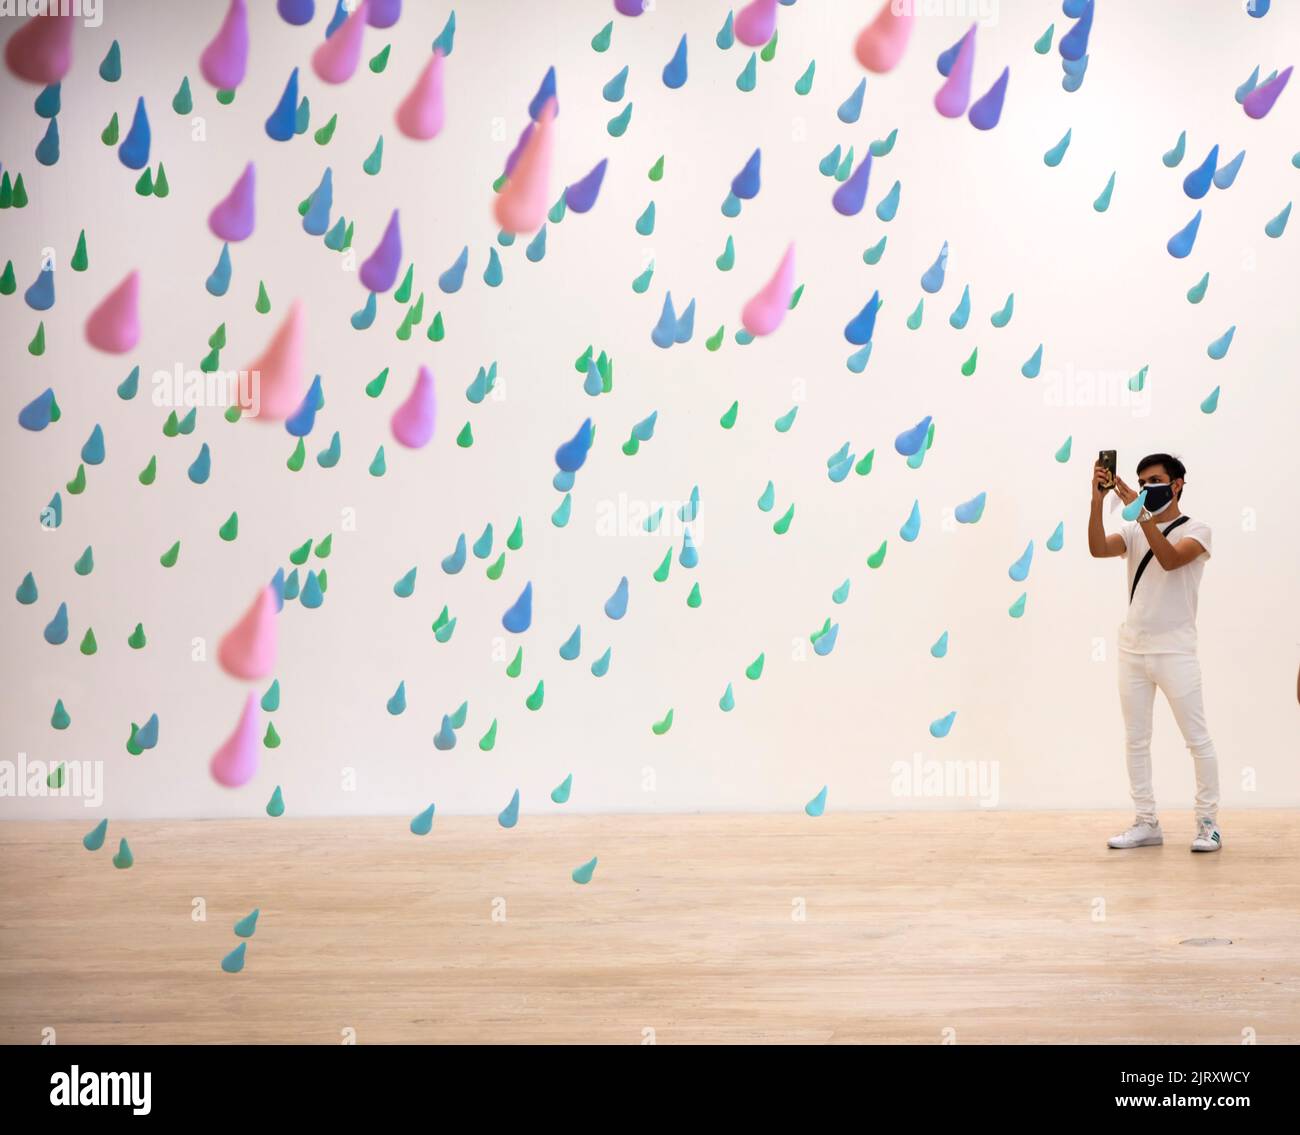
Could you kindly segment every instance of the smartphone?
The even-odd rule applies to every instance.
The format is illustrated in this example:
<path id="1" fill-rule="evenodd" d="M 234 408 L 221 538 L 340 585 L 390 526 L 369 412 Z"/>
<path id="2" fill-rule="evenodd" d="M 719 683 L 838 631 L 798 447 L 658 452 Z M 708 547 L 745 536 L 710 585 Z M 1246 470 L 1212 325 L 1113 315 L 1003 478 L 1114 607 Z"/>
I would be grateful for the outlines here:
<path id="1" fill-rule="evenodd" d="M 1108 471 L 1109 476 L 1107 480 L 1099 483 L 1099 488 L 1104 489 L 1113 488 L 1117 467 L 1117 450 L 1101 450 L 1098 456 L 1098 464 Z"/>

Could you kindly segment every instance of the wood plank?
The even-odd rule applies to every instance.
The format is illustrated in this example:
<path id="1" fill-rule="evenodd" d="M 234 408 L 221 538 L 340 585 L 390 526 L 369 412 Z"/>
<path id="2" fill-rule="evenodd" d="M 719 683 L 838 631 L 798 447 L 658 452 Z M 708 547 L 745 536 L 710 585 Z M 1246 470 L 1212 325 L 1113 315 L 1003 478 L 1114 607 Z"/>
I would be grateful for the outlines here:
<path id="1" fill-rule="evenodd" d="M 939 1043 L 951 1028 L 958 1043 L 1239 1043 L 1248 1028 L 1264 1043 L 1300 1042 L 1300 813 L 1255 809 L 1227 816 L 1223 852 L 1192 855 L 1190 815 L 1166 815 L 1164 847 L 1110 852 L 1104 838 L 1128 822 L 1128 813 L 915 812 L 897 814 L 528 816 L 507 832 L 491 818 L 437 817 L 429 837 L 412 837 L 403 818 L 112 823 L 103 850 L 88 854 L 79 841 L 94 822 L 0 824 L 0 1042 L 35 1043 L 52 1026 L 60 1043 L 339 1043 L 349 1027 L 359 1043 L 641 1042 L 649 1029 L 657 1042 Z M 219 960 L 239 943 L 232 924 L 257 906 L 262 914 L 242 974 L 222 973 Z M 131 843 L 136 866 L 117 871 L 110 860 L 123 834 Z M 600 860 L 591 885 L 575 885 L 569 872 L 595 854 Z M 190 917 L 198 897 L 206 900 L 207 921 Z M 1187 945 L 1186 939 L 1231 939 L 1231 944 Z"/>

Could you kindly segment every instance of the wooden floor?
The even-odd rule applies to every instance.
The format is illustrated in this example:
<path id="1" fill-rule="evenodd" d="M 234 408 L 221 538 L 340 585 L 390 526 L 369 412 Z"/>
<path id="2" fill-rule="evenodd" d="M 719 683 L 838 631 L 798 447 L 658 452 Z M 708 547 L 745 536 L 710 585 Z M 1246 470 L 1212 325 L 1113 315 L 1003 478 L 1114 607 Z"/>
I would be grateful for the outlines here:
<path id="1" fill-rule="evenodd" d="M 350 1028 L 357 1042 L 791 1042 L 986 1043 L 1240 1043 L 1246 1029 L 1262 1044 L 1300 1043 L 1300 814 L 1261 810 L 1225 815 L 1225 851 L 1194 856 L 1189 815 L 1166 815 L 1164 847 L 1108 852 L 1104 838 L 1127 823 L 1128 813 L 914 813 L 879 815 L 525 817 L 509 832 L 490 819 L 438 818 L 429 837 L 414 837 L 403 819 L 113 823 L 103 850 L 87 853 L 79 839 L 95 823 L 0 824 L 0 1042 L 35 1043 L 52 1027 L 59 1043 L 340 1043 Z M 219 962 L 238 942 L 232 923 L 258 906 L 262 912 L 242 973 L 226 974 Z M 117 871 L 110 860 L 123 834 L 134 849 L 135 866 Z M 572 883 L 569 872 L 595 854 L 600 861 L 590 885 Z M 206 900 L 206 922 L 191 918 L 197 897 Z"/>

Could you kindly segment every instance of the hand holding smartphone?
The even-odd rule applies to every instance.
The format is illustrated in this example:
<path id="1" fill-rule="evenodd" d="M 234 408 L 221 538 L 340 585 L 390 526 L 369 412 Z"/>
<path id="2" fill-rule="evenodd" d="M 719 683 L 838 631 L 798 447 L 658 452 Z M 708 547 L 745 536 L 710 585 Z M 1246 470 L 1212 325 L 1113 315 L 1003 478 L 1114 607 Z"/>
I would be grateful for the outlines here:
<path id="1" fill-rule="evenodd" d="M 1097 489 L 1103 493 L 1108 490 L 1114 488 L 1117 465 L 1117 450 L 1101 450 L 1098 455 L 1097 468 L 1103 473 L 1097 483 Z"/>

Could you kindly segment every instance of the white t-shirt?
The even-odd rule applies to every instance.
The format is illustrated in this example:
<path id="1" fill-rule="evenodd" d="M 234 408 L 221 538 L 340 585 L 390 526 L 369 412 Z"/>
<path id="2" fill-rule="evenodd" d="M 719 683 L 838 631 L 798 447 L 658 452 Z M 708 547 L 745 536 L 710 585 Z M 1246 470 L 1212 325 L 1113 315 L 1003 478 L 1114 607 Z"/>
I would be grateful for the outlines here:
<path id="1" fill-rule="evenodd" d="M 1153 555 L 1133 593 L 1133 577 L 1150 546 L 1139 522 L 1126 523 L 1119 531 L 1126 548 L 1127 585 L 1125 596 L 1134 593 L 1118 638 L 1119 649 L 1135 653 L 1195 653 L 1197 648 L 1196 620 L 1198 592 L 1205 563 L 1211 556 L 1211 528 L 1203 522 L 1189 518 L 1169 535 L 1169 542 L 1175 546 L 1183 539 L 1195 539 L 1206 550 L 1194 560 L 1173 570 L 1166 570 Z M 1173 521 L 1157 524 L 1163 534 Z"/>

